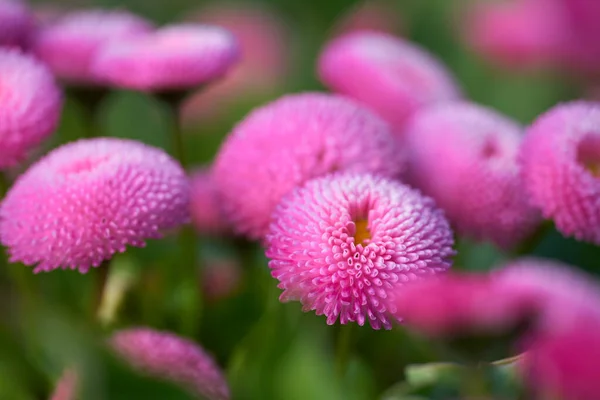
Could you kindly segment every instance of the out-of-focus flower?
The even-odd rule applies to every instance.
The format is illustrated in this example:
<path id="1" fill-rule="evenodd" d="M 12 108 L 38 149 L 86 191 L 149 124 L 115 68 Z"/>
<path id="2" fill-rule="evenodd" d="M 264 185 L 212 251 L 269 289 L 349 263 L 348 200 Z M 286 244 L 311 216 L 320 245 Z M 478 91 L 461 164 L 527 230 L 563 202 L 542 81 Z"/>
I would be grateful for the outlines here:
<path id="1" fill-rule="evenodd" d="M 245 96 L 253 96 L 273 93 L 275 89 L 284 85 L 289 72 L 290 56 L 290 35 L 280 16 L 270 9 L 250 6 L 245 3 L 218 3 L 201 9 L 192 15 L 191 20 L 207 24 L 212 24 L 223 27 L 232 33 L 239 43 L 241 58 L 228 75 L 221 80 L 201 89 L 186 102 L 182 111 L 182 119 L 186 125 L 210 121 L 220 117 L 230 106 Z"/>
<path id="2" fill-rule="evenodd" d="M 218 259 L 214 260 L 210 260 L 203 265 L 203 277 L 202 281 L 203 289 L 203 293 L 206 298 L 213 301 L 223 299 L 228 297 L 238 289 L 241 283 L 242 272 L 240 263 L 235 259 Z"/>
<path id="3" fill-rule="evenodd" d="M 224 233 L 227 229 L 227 224 L 222 214 L 218 198 L 212 171 L 208 167 L 194 171 L 191 175 L 190 180 L 190 202 L 191 220 L 194 227 L 199 233 L 207 234 Z"/>
<path id="4" fill-rule="evenodd" d="M 225 400 L 230 398 L 228 385 L 219 368 L 213 360 L 200 346 L 193 342 L 171 333 L 157 331 L 147 328 L 135 328 L 119 331 L 114 334 L 111 340 L 112 348 L 126 361 L 139 370 L 152 376 L 169 380 L 183 386 L 194 395 L 211 400 Z"/>
<path id="5" fill-rule="evenodd" d="M 48 271 L 58 268 L 78 269 L 83 273 L 109 259 L 118 251 L 123 253 L 128 245 L 142 247 L 148 238 L 159 238 L 162 231 L 173 228 L 186 221 L 189 215 L 189 187 L 187 178 L 180 165 L 163 151 L 134 141 L 120 139 L 98 138 L 70 143 L 54 150 L 27 170 L 15 183 L 0 206 L 0 240 L 8 249 L 11 261 L 36 266 L 33 272 Z"/>
<path id="6" fill-rule="evenodd" d="M 597 76 L 600 68 L 600 24 L 597 23 L 600 19 L 600 2 L 587 0 L 557 0 L 563 8 L 561 10 L 566 20 L 569 27 L 569 35 L 568 39 L 564 44 L 565 47 L 563 51 L 565 55 L 564 63 L 570 68 L 576 71 Z"/>
<path id="7" fill-rule="evenodd" d="M 384 0 L 366 0 L 353 7 L 339 19 L 334 28 L 334 33 L 338 35 L 358 31 L 369 31 L 382 32 L 392 34 L 401 34 L 404 23 L 397 9 L 391 3 Z"/>
<path id="8" fill-rule="evenodd" d="M 489 109 L 471 103 L 452 103 L 428 108 L 418 113 L 406 127 L 406 144 L 409 149 L 409 173 L 411 181 L 426 194 L 434 198 L 460 233 L 482 240 L 490 240 L 500 246 L 508 248 L 512 247 L 531 234 L 541 220 L 539 212 L 529 204 L 519 172 L 517 157 L 521 143 L 522 129 L 517 123 Z"/>
<path id="9" fill-rule="evenodd" d="M 388 125 L 374 114 L 349 99 L 315 92 L 286 96 L 254 111 L 234 129 L 220 149 L 213 167 L 214 176 L 220 201 L 226 217 L 236 231 L 253 239 L 261 239 L 266 232 L 274 208 L 281 198 L 293 188 L 312 178 L 336 171 L 363 172 L 395 177 L 404 169 L 405 156 L 397 147 Z"/>
<path id="10" fill-rule="evenodd" d="M 34 29 L 34 19 L 26 4 L 20 0 L 0 0 L 0 46 L 24 48 L 28 46 Z"/>
<path id="11" fill-rule="evenodd" d="M 109 43 L 115 41 L 119 42 L 129 38 L 147 35 L 152 29 L 152 25 L 147 21 L 128 12 L 120 11 L 88 10 L 69 13 L 53 23 L 41 28 L 34 41 L 34 51 L 51 69 L 57 77 L 69 83 L 78 84 L 96 84 L 100 83 L 91 71 L 92 64 L 99 50 Z"/>
<path id="12" fill-rule="evenodd" d="M 66 369 L 60 378 L 49 400 L 77 400 L 77 392 L 78 378 L 75 370 L 71 369 Z"/>
<path id="13" fill-rule="evenodd" d="M 514 344 L 515 351 L 525 351 L 520 368 L 528 384 L 540 395 L 540 399 L 555 398 L 591 400 L 596 398 L 600 388 L 596 373 L 600 368 L 600 338 L 597 334 L 600 323 L 600 286 L 583 273 L 574 272 L 570 266 L 543 259 L 524 259 L 513 262 L 489 275 L 459 276 L 450 276 L 409 285 L 396 293 L 394 297 L 398 318 L 402 318 L 407 325 L 423 333 L 437 337 L 448 337 L 468 333 L 482 334 L 511 332 L 515 327 L 525 325 L 526 329 Z"/>
<path id="14" fill-rule="evenodd" d="M 544 217 L 554 220 L 558 230 L 566 236 L 573 236 L 577 239 L 600 244 L 600 204 L 598 200 L 600 193 L 600 103 L 588 102 L 573 102 L 557 106 L 544 114 L 529 128 L 523 143 L 519 158 L 522 165 L 522 176 L 532 204 L 541 209 Z"/>
<path id="15" fill-rule="evenodd" d="M 0 170 L 13 166 L 22 161 L 30 151 L 56 130 L 59 121 L 62 107 L 62 95 L 52 75 L 45 66 L 32 57 L 20 52 L 20 50 L 4 48 L 0 50 Z"/>
<path id="16" fill-rule="evenodd" d="M 318 62 L 318 73 L 322 82 L 333 91 L 354 98 L 368 106 L 387 120 L 394 126 L 396 135 L 402 135 L 404 126 L 408 118 L 422 107 L 457 99 L 461 95 L 452 77 L 441 63 L 423 49 L 411 43 L 387 34 L 375 32 L 355 32 L 333 40 L 324 49 Z"/>
<path id="17" fill-rule="evenodd" d="M 223 76 L 239 58 L 239 50 L 235 38 L 227 31 L 219 27 L 206 25 L 183 24 L 166 27 L 152 34 L 141 37 L 133 37 L 119 41 L 112 42 L 101 49 L 93 64 L 93 72 L 99 80 L 114 86 L 137 90 L 157 92 L 192 88 Z"/>
<path id="18" fill-rule="evenodd" d="M 318 315 L 326 315 L 328 324 L 355 322 L 362 326 L 367 320 L 374 329 L 392 328 L 388 315 L 390 298 L 395 291 L 410 282 L 445 271 L 451 266 L 453 236 L 445 217 L 430 198 L 423 197 L 419 192 L 400 183 L 370 175 L 354 174 L 337 174 L 314 179 L 285 197 L 275 210 L 266 240 L 266 252 L 273 277 L 279 280 L 279 288 L 285 290 L 280 297 L 281 301 L 299 300 L 303 305 L 303 311 L 315 310 Z"/>

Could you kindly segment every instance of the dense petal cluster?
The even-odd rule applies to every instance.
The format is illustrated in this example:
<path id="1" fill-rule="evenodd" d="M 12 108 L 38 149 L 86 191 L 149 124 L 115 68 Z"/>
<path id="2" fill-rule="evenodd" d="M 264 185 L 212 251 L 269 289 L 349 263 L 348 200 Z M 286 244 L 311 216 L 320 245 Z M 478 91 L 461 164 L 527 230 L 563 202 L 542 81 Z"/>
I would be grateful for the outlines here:
<path id="1" fill-rule="evenodd" d="M 503 247 L 511 247 L 531 234 L 540 221 L 539 212 L 529 204 L 519 172 L 517 158 L 522 139 L 522 128 L 510 119 L 484 107 L 468 103 L 454 103 L 431 107 L 417 114 L 406 128 L 406 143 L 409 150 L 409 173 L 411 181 L 426 194 L 434 198 L 460 233 L 479 239 L 489 240 Z"/>
<path id="2" fill-rule="evenodd" d="M 91 267 L 96 267 L 115 253 L 124 251 L 127 245 L 144 246 L 145 239 L 161 237 L 161 231 L 173 228 L 186 221 L 189 213 L 189 189 L 187 177 L 179 164 L 163 151 L 134 141 L 120 139 L 98 138 L 70 143 L 54 150 L 31 167 L 15 183 L 0 206 L 0 240 L 7 248 L 12 262 L 21 262 L 27 265 L 36 265 L 35 272 L 52 270 L 60 267 L 77 269 L 84 274 Z"/>
<path id="3" fill-rule="evenodd" d="M 45 66 L 32 57 L 22 53 L 17 49 L 0 49 L 0 170 L 13 166 L 24 159 L 29 151 L 39 144 L 55 130 L 59 122 L 62 106 L 62 94 L 50 72 Z"/>
<path id="4" fill-rule="evenodd" d="M 335 174 L 312 180 L 286 196 L 276 208 L 266 241 L 272 276 L 280 281 L 278 288 L 285 290 L 280 297 L 281 301 L 298 300 L 303 304 L 303 311 L 315 310 L 318 315 L 326 315 L 328 324 L 334 324 L 339 317 L 340 323 L 356 322 L 362 326 L 367 320 L 374 329 L 392 327 L 388 315 L 391 296 L 397 291 L 401 292 L 405 284 L 447 270 L 451 264 L 453 236 L 442 211 L 435 207 L 433 200 L 398 182 L 362 174 Z"/>
<path id="5" fill-rule="evenodd" d="M 111 343 L 116 352 L 134 367 L 154 377 L 166 379 L 181 385 L 187 389 L 193 394 L 209 400 L 225 400 L 230 398 L 229 389 L 224 377 L 218 366 L 213 360 L 200 346 L 193 342 L 171 333 L 158 331 L 147 328 L 135 328 L 116 332 L 111 339 Z"/>
<path id="6" fill-rule="evenodd" d="M 228 31 L 219 27 L 207 25 L 183 24 L 166 27 L 150 35 L 110 43 L 101 50 L 93 65 L 94 74 L 103 81 L 115 86 L 146 91 L 162 91 L 191 88 L 223 76 L 238 59 L 239 52 L 236 40 Z"/>
<path id="7" fill-rule="evenodd" d="M 438 60 L 416 45 L 387 34 L 375 32 L 355 32 L 335 39 L 325 47 L 318 63 L 318 71 L 321 81 L 332 90 L 356 99 L 367 105 L 391 123 L 396 129 L 396 134 L 401 134 L 405 123 L 412 114 L 423 106 L 457 99 L 461 95 L 452 77 Z"/>
<path id="8" fill-rule="evenodd" d="M 233 130 L 220 150 L 213 168 L 221 203 L 226 216 L 237 232 L 255 239 L 261 239 L 268 227 L 272 211 L 283 195 L 309 179 L 336 171 L 366 172 L 388 176 L 397 176 L 404 168 L 404 156 L 397 147 L 388 125 L 375 115 L 348 99 L 332 95 L 313 93 L 286 96 L 254 111 Z"/>
<path id="9" fill-rule="evenodd" d="M 523 179 L 532 203 L 541 209 L 544 217 L 554 220 L 558 230 L 566 236 L 573 236 L 578 239 L 600 244 L 600 147 L 600 103 L 588 102 L 574 102 L 557 106 L 544 114 L 529 128 L 520 153 Z"/>
<path id="10" fill-rule="evenodd" d="M 29 43 L 34 27 L 34 19 L 25 3 L 19 0 L 2 0 L 0 3 L 0 46 L 15 47 L 26 47 Z"/>
<path id="11" fill-rule="evenodd" d="M 68 13 L 53 23 L 44 26 L 36 36 L 34 47 L 35 52 L 51 69 L 57 77 L 68 82 L 89 84 L 99 82 L 92 73 L 91 66 L 99 50 L 112 41 L 119 41 L 148 34 L 152 30 L 152 25 L 144 19 L 124 11 L 87 10 Z"/>
<path id="12" fill-rule="evenodd" d="M 191 220 L 194 227 L 199 233 L 212 234 L 225 232 L 227 229 L 227 225 L 221 211 L 212 172 L 210 169 L 200 169 L 191 174 L 190 181 L 190 206 Z"/>

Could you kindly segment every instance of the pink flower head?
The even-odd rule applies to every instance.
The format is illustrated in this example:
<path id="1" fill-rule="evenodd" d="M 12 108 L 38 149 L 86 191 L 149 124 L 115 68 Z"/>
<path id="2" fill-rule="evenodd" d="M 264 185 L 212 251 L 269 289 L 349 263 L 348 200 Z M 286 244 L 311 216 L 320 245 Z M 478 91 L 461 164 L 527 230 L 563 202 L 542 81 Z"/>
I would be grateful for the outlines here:
<path id="1" fill-rule="evenodd" d="M 216 190 L 216 186 L 211 169 L 199 169 L 192 174 L 190 180 L 190 203 L 191 219 L 192 223 L 198 232 L 203 233 L 224 233 L 227 229 L 227 225 L 221 212 Z"/>
<path id="2" fill-rule="evenodd" d="M 597 199 L 600 194 L 600 103 L 580 101 L 559 105 L 544 114 L 529 128 L 520 153 L 520 161 L 522 165 L 522 176 L 532 204 L 541 209 L 544 217 L 554 220 L 558 230 L 566 236 L 573 236 L 578 239 L 600 244 L 600 203 Z"/>
<path id="3" fill-rule="evenodd" d="M 388 2 L 380 0 L 364 0 L 353 7 L 338 21 L 334 29 L 337 35 L 358 31 L 371 31 L 387 33 L 391 34 L 400 33 L 403 24 L 398 11 Z"/>
<path id="4" fill-rule="evenodd" d="M 556 63 L 562 55 L 562 47 L 568 33 L 569 28 L 564 17 L 564 11 L 557 0 L 517 0 L 513 1 L 488 2 L 484 1 L 473 3 L 464 27 L 464 36 L 468 43 L 479 53 L 491 61 L 509 67 L 523 68 L 547 66 Z"/>
<path id="5" fill-rule="evenodd" d="M 112 346 L 121 357 L 135 368 L 149 375 L 171 381 L 183 386 L 194 395 L 211 400 L 225 400 L 230 398 L 228 385 L 219 368 L 213 360 L 200 346 L 193 342 L 171 333 L 157 331 L 147 328 L 134 328 L 120 331 L 114 334 L 111 340 Z"/>
<path id="6" fill-rule="evenodd" d="M 30 150 L 39 144 L 55 130 L 59 122 L 62 106 L 62 95 L 52 75 L 45 66 L 32 57 L 14 49 L 0 48 L 0 170 L 9 167 L 13 166 L 24 159 Z"/>
<path id="7" fill-rule="evenodd" d="M 163 151 L 137 142 L 123 139 L 97 138 L 70 143 L 54 150 L 31 167 L 15 183 L 0 206 L 0 240 L 8 249 L 11 261 L 36 266 L 34 272 L 49 271 L 60 267 L 78 269 L 82 273 L 100 265 L 103 260 L 110 259 L 115 252 L 124 252 L 127 245 L 142 247 L 148 238 L 159 238 L 161 231 L 176 227 L 188 218 L 189 206 L 188 181 L 182 168 Z"/>
<path id="8" fill-rule="evenodd" d="M 561 10 L 568 24 L 570 35 L 564 44 L 565 62 L 566 66 L 572 69 L 598 76 L 598 70 L 600 67 L 600 26 L 597 22 L 600 18 L 600 3 L 596 1 L 584 0 L 556 0 L 562 6 Z"/>
<path id="9" fill-rule="evenodd" d="M 318 315 L 326 315 L 328 324 L 334 324 L 339 317 L 341 323 L 356 322 L 362 326 L 366 319 L 374 329 L 392 328 L 387 313 L 396 309 L 387 307 L 393 292 L 410 282 L 445 271 L 451 266 L 453 235 L 443 214 L 430 198 L 424 197 L 417 191 L 397 182 L 364 174 L 336 174 L 315 179 L 296 189 L 282 200 L 273 213 L 273 220 L 266 238 L 266 252 L 273 277 L 279 280 L 278 288 L 284 289 L 280 301 L 299 300 L 303 305 L 303 311 L 315 310 Z"/>
<path id="10" fill-rule="evenodd" d="M 355 32 L 333 40 L 323 51 L 318 64 L 319 75 L 322 82 L 332 90 L 356 99 L 370 107 L 391 123 L 400 134 L 408 117 L 423 106 L 456 99 L 461 95 L 453 79 L 440 62 L 424 50 L 411 43 L 387 34 L 374 32 Z"/>
<path id="11" fill-rule="evenodd" d="M 407 126 L 405 135 L 409 152 L 409 165 L 411 181 L 425 193 L 435 199 L 459 232 L 480 239 L 488 239 L 502 247 L 512 247 L 531 234 L 540 221 L 539 213 L 529 204 L 519 172 L 517 157 L 521 142 L 522 128 L 511 120 L 489 109 L 470 103 L 450 103 L 429 108 L 418 113 Z"/>
<path id="12" fill-rule="evenodd" d="M 78 377 L 76 372 L 72 369 L 66 369 L 63 373 L 56 386 L 49 400 L 76 400 L 77 398 Z"/>
<path id="13" fill-rule="evenodd" d="M 111 43 L 103 48 L 96 59 L 93 68 L 94 72 L 99 79 L 116 86 L 143 91 L 162 91 L 191 88 L 223 76 L 238 59 L 239 53 L 236 40 L 229 32 L 216 26 L 187 24 L 166 27 L 150 35 Z"/>
<path id="14" fill-rule="evenodd" d="M 0 0 L 0 46 L 17 47 L 26 47 L 29 43 L 34 26 L 34 20 L 30 12 L 25 3 L 19 0 Z"/>
<path id="15" fill-rule="evenodd" d="M 53 24 L 43 27 L 37 36 L 34 45 L 34 51 L 52 70 L 59 78 L 71 83 L 84 84 L 95 84 L 100 83 L 92 73 L 91 66 L 99 50 L 109 43 L 149 34 L 152 28 L 149 22 L 135 15 L 122 11 L 87 10 L 68 13 Z"/>
<path id="16" fill-rule="evenodd" d="M 388 125 L 372 113 L 348 99 L 331 95 L 315 93 L 305 93 L 286 96 L 254 111 L 233 130 L 219 152 L 213 168 L 217 189 L 225 215 L 236 231 L 253 239 L 261 239 L 267 230 L 272 211 L 283 195 L 309 179 L 337 171 L 373 173 L 391 177 L 397 176 L 404 168 L 404 156 L 397 148 Z"/>

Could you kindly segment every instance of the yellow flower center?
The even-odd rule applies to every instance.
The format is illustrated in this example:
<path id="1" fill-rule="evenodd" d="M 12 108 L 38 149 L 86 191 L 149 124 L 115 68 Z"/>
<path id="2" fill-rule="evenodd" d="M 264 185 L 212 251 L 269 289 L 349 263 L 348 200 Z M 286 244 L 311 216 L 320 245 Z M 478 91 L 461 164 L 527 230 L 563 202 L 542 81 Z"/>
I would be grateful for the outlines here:
<path id="1" fill-rule="evenodd" d="M 368 227 L 368 220 L 366 219 L 360 219 L 357 221 L 355 221 L 356 230 L 354 236 L 355 240 L 355 244 L 360 244 L 365 242 L 366 241 L 371 239 L 371 235 L 369 230 Z"/>

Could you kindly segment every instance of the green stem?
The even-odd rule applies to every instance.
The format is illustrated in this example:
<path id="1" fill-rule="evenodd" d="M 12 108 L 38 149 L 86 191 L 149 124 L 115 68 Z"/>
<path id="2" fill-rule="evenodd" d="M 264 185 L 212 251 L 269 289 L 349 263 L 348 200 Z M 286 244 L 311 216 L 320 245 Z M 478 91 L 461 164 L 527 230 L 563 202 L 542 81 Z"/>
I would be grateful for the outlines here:
<path id="1" fill-rule="evenodd" d="M 100 136 L 100 130 L 96 123 L 96 119 L 99 107 L 109 91 L 108 88 L 96 86 L 74 86 L 69 88 L 69 93 L 77 102 L 82 108 L 85 114 L 84 133 L 84 137 L 91 138 L 91 137 Z"/>
<path id="2" fill-rule="evenodd" d="M 335 362 L 336 372 L 339 379 L 343 382 L 346 376 L 349 362 L 351 357 L 353 341 L 353 333 L 354 327 L 353 323 L 346 325 L 340 325 L 337 332 Z"/>
<path id="3" fill-rule="evenodd" d="M 106 286 L 110 272 L 111 260 L 106 260 L 98 267 L 93 269 L 94 277 L 94 284 L 92 301 L 91 308 L 91 318 L 94 322 L 98 319 L 104 297 L 106 290 Z"/>
<path id="4" fill-rule="evenodd" d="M 10 185 L 9 181 L 7 177 L 4 173 L 0 172 L 0 201 L 5 196 L 8 191 L 10 187 Z"/>

